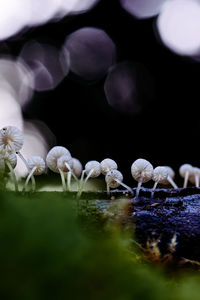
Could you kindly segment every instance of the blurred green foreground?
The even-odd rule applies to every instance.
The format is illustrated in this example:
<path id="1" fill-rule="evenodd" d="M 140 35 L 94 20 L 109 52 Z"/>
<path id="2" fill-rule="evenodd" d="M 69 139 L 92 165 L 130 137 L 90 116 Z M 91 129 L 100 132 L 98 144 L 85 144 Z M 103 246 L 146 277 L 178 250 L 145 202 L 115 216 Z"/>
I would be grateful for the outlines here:
<path id="1" fill-rule="evenodd" d="M 28 194 L 24 196 L 8 192 L 0 192 L 0 299 L 30 300 L 51 299 L 113 299 L 118 300 L 141 299 L 163 300 L 168 299 L 200 299 L 200 274 L 192 274 L 172 276 L 156 269 L 154 265 L 149 265 L 137 258 L 139 256 L 129 244 L 128 236 L 123 238 L 120 229 L 110 229 L 103 221 L 98 223 L 97 218 L 93 221 L 92 216 L 88 224 L 88 218 L 84 219 L 84 214 L 77 215 L 77 202 L 73 199 L 68 199 L 63 193 L 42 193 Z"/>

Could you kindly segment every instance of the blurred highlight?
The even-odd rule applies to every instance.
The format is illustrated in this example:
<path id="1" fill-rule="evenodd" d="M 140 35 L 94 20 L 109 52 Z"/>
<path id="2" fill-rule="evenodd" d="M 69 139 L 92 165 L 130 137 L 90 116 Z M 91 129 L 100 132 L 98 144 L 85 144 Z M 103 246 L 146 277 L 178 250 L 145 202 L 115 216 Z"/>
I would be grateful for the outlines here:
<path id="1" fill-rule="evenodd" d="M 86 27 L 78 30 L 69 35 L 66 40 L 65 47 L 69 51 L 70 57 L 70 67 L 72 72 L 81 77 L 87 80 L 94 80 L 101 79 L 105 75 L 108 70 L 113 64 L 116 58 L 116 49 L 115 45 L 108 35 L 102 30 L 97 28 L 90 27 Z"/>
<path id="2" fill-rule="evenodd" d="M 33 155 L 38 155 L 45 158 L 49 149 L 55 142 L 55 137 L 44 123 L 37 121 L 28 122 L 23 120 L 22 108 L 32 100 L 35 85 L 34 74 L 20 57 L 16 60 L 11 57 L 2 57 L 0 60 L 0 107 L 1 105 L 0 114 L 0 128 L 9 125 L 15 126 L 21 130 L 24 134 L 25 139 L 22 154 L 27 158 Z M 16 174 L 18 178 L 26 175 L 27 171 L 22 162 L 19 159 L 16 170 Z"/>
<path id="3" fill-rule="evenodd" d="M 100 0 L 63 0 L 61 1 L 60 16 L 62 16 L 70 13 L 71 14 L 84 13 L 93 8 L 99 1 Z"/>
<path id="4" fill-rule="evenodd" d="M 50 90 L 56 88 L 57 86 L 64 78 L 68 74 L 70 67 L 69 52 L 65 49 L 60 51 L 55 47 L 51 45 L 45 44 L 40 44 L 35 41 L 30 41 L 24 46 L 20 54 L 21 59 L 22 58 L 32 71 L 34 78 L 35 84 L 34 89 L 37 91 L 41 91 Z"/>
<path id="5" fill-rule="evenodd" d="M 5 85 L 2 89 L 2 85 L 0 85 L 0 108 L 1 106 L 0 113 L 0 128 L 1 128 L 8 125 L 15 126 L 21 130 L 23 130 L 23 119 L 20 105 L 19 104 L 15 99 L 11 93 L 5 89 Z"/>
<path id="6" fill-rule="evenodd" d="M 31 71 L 25 63 L 21 60 L 20 59 L 16 60 L 11 57 L 7 56 L 5 57 L 1 57 L 0 60 L 0 80 L 2 85 L 3 81 L 7 86 L 7 91 L 12 94 L 16 101 L 22 106 L 23 106 L 28 102 L 31 100 L 33 94 L 34 84 L 34 80 L 32 71 Z"/>
<path id="7" fill-rule="evenodd" d="M 30 1 L 28 0 L 7 0 L 5 1 L 1 1 L 0 4 L 0 40 L 3 40 L 8 38 L 17 33 L 21 30 L 27 25 L 28 25 L 30 16 Z"/>
<path id="8" fill-rule="evenodd" d="M 193 0 L 170 0 L 172 1 L 167 1 L 163 7 L 161 12 L 157 20 L 157 26 L 158 32 L 163 43 L 174 52 L 180 55 L 192 56 L 199 54 L 200 50 L 200 2 Z"/>
<path id="9" fill-rule="evenodd" d="M 118 111 L 128 114 L 135 114 L 139 113 L 145 104 L 146 101 L 153 97 L 153 81 L 151 76 L 148 72 L 144 67 L 144 66 L 138 63 L 134 63 L 127 61 L 115 65 L 110 69 L 104 84 L 104 89 L 107 100 L 109 105 Z"/>
<path id="10" fill-rule="evenodd" d="M 148 18 L 158 15 L 164 2 L 166 2 L 166 0 L 120 0 L 122 7 L 129 13 L 139 19 Z"/>
<path id="11" fill-rule="evenodd" d="M 0 40 L 7 39 L 23 30 L 28 28 L 34 26 L 42 25 L 52 20 L 58 20 L 64 17 L 69 14 L 83 13 L 94 7 L 98 2 L 98 0 L 35 0 L 8 0 L 0 2 Z"/>

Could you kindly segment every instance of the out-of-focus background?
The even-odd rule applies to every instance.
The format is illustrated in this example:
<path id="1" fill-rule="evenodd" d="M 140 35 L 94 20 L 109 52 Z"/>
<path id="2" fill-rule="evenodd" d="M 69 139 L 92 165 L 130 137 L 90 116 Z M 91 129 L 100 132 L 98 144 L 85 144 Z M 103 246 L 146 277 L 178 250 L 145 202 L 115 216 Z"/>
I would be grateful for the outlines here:
<path id="1" fill-rule="evenodd" d="M 181 163 L 189 163 L 199 167 L 199 148 L 200 122 L 199 118 L 200 80 L 200 0 L 0 0 L 0 127 L 13 124 L 23 131 L 25 139 L 22 154 L 27 158 L 33 155 L 45 156 L 53 145 L 63 145 L 69 149 L 73 157 L 79 158 L 83 165 L 89 160 L 101 160 L 108 157 L 115 159 L 124 176 L 124 181 L 133 186 L 130 170 L 131 163 L 139 157 L 148 159 L 153 165 L 170 165 L 177 171 Z M 199 269 L 199 263 L 182 257 L 179 267 L 175 251 L 181 236 L 173 224 L 169 244 L 169 253 L 165 255 L 159 251 L 160 239 L 149 239 L 144 250 L 134 237 L 135 227 L 132 208 L 129 199 L 103 200 L 95 199 L 75 201 L 72 194 L 54 192 L 56 183 L 53 176 L 44 177 L 45 185 L 47 180 L 53 191 L 46 193 L 17 193 L 0 191 L 0 298 L 20 300 L 68 299 L 151 300 L 178 300 L 199 299 L 200 278 L 198 272 L 189 272 L 190 268 Z M 19 159 L 16 170 L 18 178 L 26 174 L 25 168 Z M 37 189 L 42 191 L 43 183 L 42 178 L 37 184 Z M 189 207 L 187 211 L 190 216 L 195 212 Z M 142 218 L 150 217 L 141 211 Z M 178 267 L 173 264 L 173 254 Z M 95 191 L 97 185 L 91 183 Z M 169 261 L 169 266 L 162 268 Z M 195 238 L 191 231 L 191 239 Z M 152 267 L 150 261 L 155 263 Z"/>
<path id="2" fill-rule="evenodd" d="M 199 166 L 199 141 L 200 121 L 199 116 L 200 82 L 200 1 L 196 0 L 59 0 L 8 0 L 0 4 L 0 126 L 15 125 L 25 132 L 25 143 L 23 151 L 25 156 L 38 155 L 45 156 L 49 148 L 55 144 L 66 146 L 71 152 L 73 156 L 79 158 L 83 164 L 92 159 L 101 160 L 107 157 L 115 159 L 127 182 L 131 182 L 130 165 L 138 157 L 149 159 L 153 165 L 170 165 L 177 170 L 180 164 L 187 162 Z M 23 173 L 20 162 L 18 166 L 19 174 Z"/>

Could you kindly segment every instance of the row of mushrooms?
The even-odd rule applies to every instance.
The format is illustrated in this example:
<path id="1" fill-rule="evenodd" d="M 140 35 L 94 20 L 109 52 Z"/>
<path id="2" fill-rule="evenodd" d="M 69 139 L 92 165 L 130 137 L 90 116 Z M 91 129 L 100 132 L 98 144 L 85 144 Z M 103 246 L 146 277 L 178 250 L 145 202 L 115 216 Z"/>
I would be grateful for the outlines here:
<path id="1" fill-rule="evenodd" d="M 60 174 L 63 191 L 71 190 L 71 181 L 73 176 L 78 186 L 77 196 L 80 197 L 89 178 L 96 178 L 102 174 L 105 176 L 105 180 L 107 187 L 107 193 L 110 194 L 110 189 L 122 186 L 129 191 L 132 196 L 133 194 L 133 190 L 123 182 L 123 175 L 118 169 L 117 163 L 114 160 L 107 158 L 99 162 L 95 160 L 86 163 L 84 170 L 81 163 L 78 159 L 72 157 L 68 149 L 61 146 L 56 146 L 51 149 L 47 155 L 45 163 L 43 158 L 36 156 L 31 157 L 26 160 L 20 152 L 24 143 L 24 138 L 22 132 L 17 128 L 13 126 L 6 126 L 0 130 L 0 173 L 3 175 L 9 172 L 15 185 L 15 191 L 19 191 L 18 183 L 14 170 L 17 164 L 17 155 L 21 158 L 27 168 L 28 174 L 24 184 L 23 191 L 27 189 L 30 179 L 32 183 L 32 190 L 35 191 L 36 187 L 34 176 L 46 173 L 48 167 L 52 171 Z M 152 190 L 151 196 L 153 196 L 158 183 L 165 184 L 171 184 L 174 188 L 178 188 L 173 179 L 174 179 L 175 174 L 172 168 L 167 166 L 159 166 L 154 169 L 151 163 L 144 159 L 138 159 L 131 165 L 131 173 L 133 177 L 138 183 L 136 191 L 136 197 L 138 197 L 142 184 L 152 180 L 155 182 Z M 197 187 L 199 187 L 200 181 L 200 169 L 192 166 L 189 164 L 185 164 L 180 167 L 179 172 L 184 179 L 183 187 L 186 188 L 189 181 Z"/>

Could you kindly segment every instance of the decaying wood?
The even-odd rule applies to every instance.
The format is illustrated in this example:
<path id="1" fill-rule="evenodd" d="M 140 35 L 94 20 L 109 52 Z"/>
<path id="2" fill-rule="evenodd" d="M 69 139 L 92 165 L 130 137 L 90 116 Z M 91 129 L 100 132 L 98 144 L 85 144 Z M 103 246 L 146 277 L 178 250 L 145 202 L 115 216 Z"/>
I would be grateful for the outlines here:
<path id="1" fill-rule="evenodd" d="M 150 190 L 143 189 L 139 199 L 134 199 L 130 212 L 132 216 L 133 223 L 136 225 L 136 229 L 135 233 L 138 240 L 145 248 L 150 241 L 156 241 L 159 248 L 163 256 L 170 252 L 171 245 L 174 237 L 173 255 L 178 258 L 184 257 L 188 259 L 200 261 L 200 188 L 186 188 L 188 189 L 167 190 L 161 189 L 156 191 L 152 200 L 150 197 Z"/>

